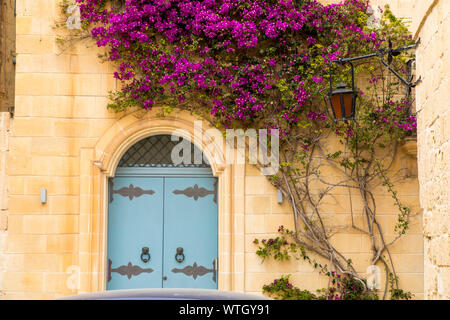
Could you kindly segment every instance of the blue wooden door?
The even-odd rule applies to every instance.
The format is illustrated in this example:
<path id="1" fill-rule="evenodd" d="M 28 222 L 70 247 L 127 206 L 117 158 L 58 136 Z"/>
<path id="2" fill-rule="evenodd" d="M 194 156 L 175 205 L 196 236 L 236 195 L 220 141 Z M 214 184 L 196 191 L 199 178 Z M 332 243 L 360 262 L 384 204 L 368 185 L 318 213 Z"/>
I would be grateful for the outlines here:
<path id="1" fill-rule="evenodd" d="M 120 176 L 110 180 L 109 191 L 107 272 L 107 290 L 139 288 L 217 288 L 218 228 L 217 203 L 217 179 L 210 177 L 187 177 L 179 176 L 163 177 Z"/>
<path id="2" fill-rule="evenodd" d="M 217 180 L 213 178 L 165 178 L 164 233 L 164 264 L 163 275 L 168 278 L 163 282 L 163 287 L 172 288 L 202 288 L 217 289 L 217 264 L 218 240 L 217 233 L 218 227 L 217 204 Z"/>
<path id="3" fill-rule="evenodd" d="M 144 288 L 161 287 L 162 280 L 163 242 L 163 224 L 164 178 L 134 177 L 118 177 L 110 180 L 109 191 L 108 232 L 107 277 L 107 290 L 130 288 Z M 147 247 L 149 256 L 145 252 Z"/>

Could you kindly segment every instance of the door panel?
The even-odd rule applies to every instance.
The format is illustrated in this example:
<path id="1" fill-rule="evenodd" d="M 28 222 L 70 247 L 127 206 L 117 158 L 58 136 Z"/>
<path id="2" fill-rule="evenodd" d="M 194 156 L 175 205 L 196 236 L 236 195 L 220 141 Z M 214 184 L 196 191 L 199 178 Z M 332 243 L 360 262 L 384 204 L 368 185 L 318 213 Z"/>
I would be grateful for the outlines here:
<path id="1" fill-rule="evenodd" d="M 163 283 L 163 287 L 172 288 L 202 288 L 217 289 L 217 275 L 215 265 L 218 254 L 218 226 L 217 203 L 217 180 L 213 178 L 165 178 L 164 225 L 164 252 L 163 275 L 168 278 Z M 177 248 L 183 248 L 184 261 L 179 262 L 176 260 Z M 181 254 L 177 257 L 182 260 L 183 256 Z"/>
<path id="2" fill-rule="evenodd" d="M 216 268 L 218 249 L 217 179 L 206 177 L 134 177 L 121 176 L 110 180 L 109 193 L 108 228 L 107 283 L 107 290 L 134 288 L 204 288 L 217 289 L 217 272 Z M 142 247 L 148 247 L 151 257 L 147 264 L 141 260 Z M 176 258 L 177 248 L 183 248 L 182 252 Z M 163 280 L 164 275 L 168 280 Z"/>
<path id="3" fill-rule="evenodd" d="M 163 244 L 163 226 L 164 178 L 137 177 L 117 177 L 110 180 L 109 191 L 108 232 L 107 277 L 107 290 L 134 288 L 160 288 L 162 284 Z M 145 246 L 149 248 L 150 260 L 145 264 L 141 258 L 142 250 Z M 144 254 L 142 258 L 146 259 L 148 256 Z"/>

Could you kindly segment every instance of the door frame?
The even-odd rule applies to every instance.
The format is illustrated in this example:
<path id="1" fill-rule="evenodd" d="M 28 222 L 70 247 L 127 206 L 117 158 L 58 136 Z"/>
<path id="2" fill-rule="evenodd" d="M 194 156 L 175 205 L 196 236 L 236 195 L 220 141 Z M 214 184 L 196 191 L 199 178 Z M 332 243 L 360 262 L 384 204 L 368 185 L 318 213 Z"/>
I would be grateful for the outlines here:
<path id="1" fill-rule="evenodd" d="M 161 134 L 170 134 L 179 129 L 185 130 L 190 136 L 179 135 L 195 144 L 205 155 L 211 164 L 211 169 L 214 177 L 218 179 L 218 232 L 219 238 L 218 245 L 219 267 L 218 290 L 245 291 L 245 221 L 244 217 L 245 203 L 245 165 L 237 164 L 220 164 L 211 162 L 215 155 L 224 158 L 220 147 L 215 148 L 215 141 L 211 144 L 205 144 L 194 136 L 194 123 L 198 118 L 185 111 L 175 111 L 169 116 L 161 117 L 162 108 L 155 107 L 151 111 L 139 110 L 129 114 L 118 120 L 106 131 L 93 148 L 81 148 L 79 160 L 80 190 L 79 231 L 78 240 L 78 264 L 80 271 L 80 285 L 76 293 L 84 293 L 106 290 L 106 271 L 108 179 L 115 176 L 118 164 L 123 155 L 134 143 L 149 136 Z M 203 121 L 204 131 L 212 128 L 207 122 Z"/>
<path id="2" fill-rule="evenodd" d="M 167 168 L 163 167 L 159 168 L 153 167 L 125 167 L 123 168 L 118 168 L 114 177 L 123 176 L 132 177 L 134 176 L 139 177 L 143 177 L 147 176 L 152 177 L 214 177 L 213 173 L 211 168 L 181 168 L 177 167 Z"/>

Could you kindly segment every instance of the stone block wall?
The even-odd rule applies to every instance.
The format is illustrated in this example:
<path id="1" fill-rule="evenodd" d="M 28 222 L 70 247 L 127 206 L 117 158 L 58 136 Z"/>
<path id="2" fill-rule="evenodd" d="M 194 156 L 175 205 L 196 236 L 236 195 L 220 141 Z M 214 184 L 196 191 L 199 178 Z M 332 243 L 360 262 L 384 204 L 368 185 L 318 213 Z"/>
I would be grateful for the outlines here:
<path id="1" fill-rule="evenodd" d="M 414 36 L 421 39 L 421 44 L 417 50 L 417 75 L 421 75 L 423 80 L 416 90 L 416 106 L 418 114 L 418 161 L 420 188 L 420 202 L 423 209 L 424 239 L 424 252 L 425 256 L 424 267 L 425 299 L 450 299 L 450 150 L 450 17 L 450 2 L 445 0 L 438 1 L 424 1 L 429 6 L 424 6 L 422 13 L 413 18 L 418 26 Z"/>
<path id="2" fill-rule="evenodd" d="M 5 254 L 6 250 L 6 244 L 8 224 L 8 202 L 7 185 L 6 162 L 8 151 L 8 142 L 10 130 L 9 129 L 9 124 L 10 116 L 8 112 L 0 112 L 0 300 L 3 295 L 2 286 L 4 273 L 7 265 L 7 255 Z"/>
<path id="3" fill-rule="evenodd" d="M 277 237 L 277 228 L 281 225 L 294 230 L 293 215 L 289 202 L 286 197 L 280 205 L 277 201 L 277 195 L 274 189 L 265 176 L 261 175 L 259 171 L 248 165 L 246 169 L 245 186 L 245 265 L 246 275 L 245 290 L 255 293 L 259 293 L 263 285 L 271 282 L 282 275 L 292 274 L 292 282 L 299 287 L 313 292 L 319 288 L 326 287 L 328 278 L 321 276 L 307 262 L 294 260 L 282 263 L 268 259 L 263 262 L 255 254 L 257 247 L 252 243 L 255 238 L 260 240 Z M 400 150 L 392 169 L 392 173 L 404 169 L 401 180 L 395 187 L 398 191 L 400 199 L 412 209 L 411 221 L 407 233 L 391 247 L 391 252 L 397 273 L 400 279 L 400 288 L 413 293 L 415 299 L 423 299 L 423 250 L 422 217 L 418 197 L 419 188 L 417 180 L 417 160 Z M 328 227 L 339 227 L 351 225 L 350 218 L 350 200 L 355 214 L 356 225 L 365 228 L 360 197 L 357 192 L 353 191 L 349 194 L 347 189 L 338 188 L 325 197 L 321 209 Z M 346 257 L 351 259 L 358 273 L 368 276 L 367 270 L 372 256 L 370 248 L 370 239 L 356 230 L 343 229 L 331 238 L 331 243 L 343 253 Z M 385 188 L 381 186 L 373 191 L 377 202 L 377 218 L 384 232 L 386 241 L 390 241 L 396 237 L 394 230 L 398 213 L 391 196 L 387 193 Z M 335 169 L 323 167 L 321 171 L 326 181 L 341 181 L 342 177 Z M 380 275 L 381 280 L 380 289 L 384 288 L 384 275 L 383 270 Z M 324 265 L 329 262 L 319 259 Z M 310 256 L 317 259 L 314 255 Z"/>
<path id="4" fill-rule="evenodd" d="M 98 50 L 91 41 L 78 42 L 64 51 L 57 44 L 58 31 L 53 27 L 60 13 L 59 0 L 17 0 L 17 40 L 16 92 L 15 97 L 16 113 L 9 126 L 9 142 L 6 171 L 8 192 L 8 235 L 0 239 L 0 288 L 5 299 L 45 299 L 94 290 L 103 286 L 104 246 L 101 226 L 104 220 L 102 205 L 105 191 L 99 179 L 101 172 L 97 160 L 102 158 L 102 152 L 109 149 L 116 136 L 130 134 L 129 128 L 134 123 L 144 126 L 134 113 L 116 114 L 106 109 L 108 91 L 116 89 L 117 84 L 112 75 L 115 66 L 100 63 L 97 57 Z M 233 240 L 229 234 L 220 235 L 224 245 L 232 254 L 223 257 L 221 264 L 229 264 L 229 274 L 223 273 L 223 278 L 236 279 L 223 287 L 232 290 L 260 293 L 262 286 L 283 274 L 291 273 L 294 284 L 302 288 L 312 290 L 326 286 L 326 279 L 320 276 L 307 265 L 294 261 L 281 264 L 269 261 L 262 263 L 255 254 L 256 247 L 252 243 L 253 239 L 274 236 L 280 224 L 292 228 L 293 218 L 288 202 L 277 204 L 276 192 L 267 179 L 251 166 L 246 166 L 225 180 L 231 191 L 225 195 L 225 199 L 233 198 L 232 205 L 225 204 L 227 215 L 220 219 L 232 230 Z M 400 151 L 393 169 L 407 168 L 409 173 L 398 187 L 400 198 L 412 207 L 413 216 L 409 233 L 391 249 L 401 283 L 401 287 L 414 293 L 417 299 L 423 298 L 423 259 L 422 218 L 418 200 L 417 160 Z M 357 233 L 346 232 L 332 240 L 352 259 L 358 270 L 364 274 L 368 265 L 370 256 L 367 239 Z M 381 224 L 386 231 L 388 240 L 394 237 L 393 229 L 397 211 L 390 196 L 382 188 L 375 193 L 380 202 L 379 212 Z M 332 221 L 345 221 L 348 217 L 348 191 L 335 194 L 336 201 L 329 201 L 324 209 Z M 88 266 L 82 268 L 81 289 L 70 285 L 74 279 L 73 266 Z M 40 204 L 40 188 L 47 188 L 48 204 Z"/>
<path id="5" fill-rule="evenodd" d="M 422 82 L 416 87 L 416 109 L 418 117 L 418 168 L 420 188 L 420 203 L 423 210 L 424 244 L 424 281 L 425 299 L 450 299 L 450 241 L 449 237 L 450 213 L 450 180 L 449 176 L 450 168 L 450 66 L 449 52 L 450 48 L 450 0 L 372 0 L 370 4 L 383 6 L 388 3 L 395 15 L 410 22 L 410 30 L 416 41 L 420 38 L 421 42 L 416 52 L 416 75 L 422 77 Z"/>
<path id="6" fill-rule="evenodd" d="M 100 135 L 113 124 L 117 116 L 106 111 L 106 94 L 116 86 L 106 65 L 101 65 L 92 50 L 93 44 L 79 43 L 64 51 L 58 46 L 55 25 L 61 10 L 59 0 L 17 0 L 17 53 L 15 115 L 11 123 L 10 148 L 6 170 L 9 184 L 9 197 L 8 235 L 5 244 L 8 259 L 1 289 L 6 292 L 4 297 L 14 299 L 52 298 L 77 292 L 66 285 L 71 275 L 69 267 L 78 265 L 79 228 L 80 196 L 80 149 L 92 148 Z M 47 188 L 48 201 L 45 205 L 40 203 L 40 188 Z"/>

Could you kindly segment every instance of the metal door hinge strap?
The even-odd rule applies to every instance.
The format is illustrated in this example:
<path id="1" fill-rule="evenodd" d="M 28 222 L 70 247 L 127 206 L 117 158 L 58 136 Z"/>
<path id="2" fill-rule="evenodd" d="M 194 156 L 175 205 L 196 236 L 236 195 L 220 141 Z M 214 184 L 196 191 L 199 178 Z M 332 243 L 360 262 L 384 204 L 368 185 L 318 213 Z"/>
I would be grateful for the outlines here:
<path id="1" fill-rule="evenodd" d="M 217 180 L 214 184 L 214 190 L 208 190 L 204 188 L 199 188 L 199 187 L 196 183 L 193 187 L 189 187 L 183 190 L 175 190 L 174 189 L 173 194 L 182 194 L 190 198 L 194 198 L 195 202 L 196 201 L 200 198 L 207 197 L 205 196 L 211 195 L 210 194 L 214 196 L 213 202 L 217 203 Z"/>
<path id="2" fill-rule="evenodd" d="M 141 274 L 142 273 L 152 273 L 154 270 L 150 268 L 142 268 L 129 262 L 128 265 L 123 265 L 117 268 L 112 268 L 112 260 L 108 258 L 108 282 L 110 282 L 112 278 L 111 272 L 119 273 L 121 275 L 126 275 L 129 280 L 132 276 L 136 276 Z"/>
<path id="3" fill-rule="evenodd" d="M 215 266 L 215 259 L 213 262 L 213 268 L 211 269 L 207 269 L 206 267 L 202 266 L 198 266 L 196 262 L 191 266 L 187 266 L 183 269 L 179 269 L 175 268 L 171 270 L 174 273 L 182 273 L 188 276 L 192 276 L 194 280 L 196 280 L 198 276 L 203 276 L 209 273 L 213 273 L 213 278 L 211 279 L 215 282 L 216 282 L 217 274 L 217 270 Z"/>
<path id="4" fill-rule="evenodd" d="M 116 190 L 114 190 L 114 184 L 112 180 L 110 180 L 109 183 L 109 202 L 111 203 L 113 200 L 113 195 L 115 194 L 119 194 L 124 197 L 128 197 L 131 200 L 136 197 L 136 198 L 141 196 L 144 194 L 152 195 L 156 192 L 153 190 L 144 190 L 140 187 L 136 187 L 132 184 L 131 183 L 129 187 L 124 187 L 120 189 Z"/>

